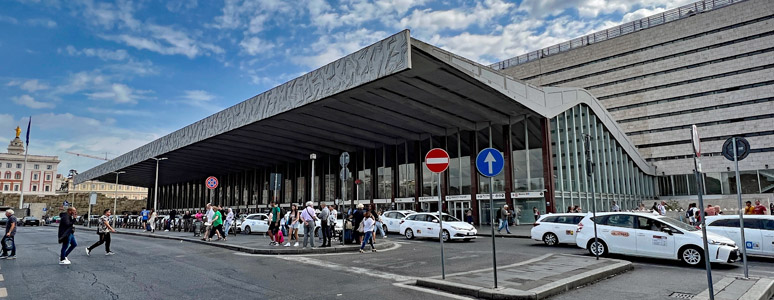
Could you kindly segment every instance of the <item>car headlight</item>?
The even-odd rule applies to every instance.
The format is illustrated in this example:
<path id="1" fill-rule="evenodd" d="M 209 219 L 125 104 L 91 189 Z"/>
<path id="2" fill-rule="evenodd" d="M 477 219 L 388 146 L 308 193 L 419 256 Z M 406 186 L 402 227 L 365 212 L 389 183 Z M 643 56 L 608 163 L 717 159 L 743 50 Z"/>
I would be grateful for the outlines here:
<path id="1" fill-rule="evenodd" d="M 454 226 L 450 226 L 452 229 L 457 230 L 462 230 L 464 229 Z"/>
<path id="2" fill-rule="evenodd" d="M 736 247 L 735 243 L 733 242 L 729 243 L 723 242 L 721 242 L 713 239 L 708 241 L 708 244 L 715 245 L 728 246 L 732 247 Z"/>

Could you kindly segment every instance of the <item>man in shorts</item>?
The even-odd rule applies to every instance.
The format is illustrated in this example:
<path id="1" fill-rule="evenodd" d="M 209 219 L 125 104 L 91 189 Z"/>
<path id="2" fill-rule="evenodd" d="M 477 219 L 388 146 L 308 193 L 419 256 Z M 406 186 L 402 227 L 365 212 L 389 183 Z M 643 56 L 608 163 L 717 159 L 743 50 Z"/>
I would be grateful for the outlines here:
<path id="1" fill-rule="evenodd" d="M 270 221 L 269 226 L 268 233 L 270 237 L 271 241 L 270 245 L 275 246 L 279 245 L 279 243 L 276 239 L 276 236 L 280 228 L 279 222 L 281 217 L 280 216 L 281 211 L 275 200 L 271 202 L 272 208 L 270 212 Z"/>

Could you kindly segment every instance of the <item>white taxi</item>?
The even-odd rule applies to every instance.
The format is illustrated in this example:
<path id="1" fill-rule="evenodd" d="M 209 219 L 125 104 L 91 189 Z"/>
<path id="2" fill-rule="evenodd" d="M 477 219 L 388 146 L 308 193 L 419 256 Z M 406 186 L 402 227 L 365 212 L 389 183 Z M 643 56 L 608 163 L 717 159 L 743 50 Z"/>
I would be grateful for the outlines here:
<path id="1" fill-rule="evenodd" d="M 741 233 L 739 227 L 739 219 L 738 215 L 721 215 L 717 216 L 707 216 L 706 221 L 708 231 L 729 238 L 734 241 L 739 245 L 745 244 L 747 254 L 751 255 L 774 256 L 774 216 L 770 215 L 744 215 L 745 243 L 741 243 Z"/>
<path id="2" fill-rule="evenodd" d="M 415 213 L 414 211 L 410 210 L 395 210 L 393 211 L 387 211 L 383 213 L 381 217 L 384 231 L 387 233 L 392 232 L 400 232 L 400 223 L 403 218 L 410 214 Z"/>
<path id="3" fill-rule="evenodd" d="M 268 224 L 269 218 L 268 214 L 262 213 L 256 214 L 250 214 L 241 222 L 240 227 L 241 232 L 245 234 L 250 234 L 254 232 L 259 233 L 264 233 L 268 231 L 269 226 Z"/>
<path id="4" fill-rule="evenodd" d="M 438 213 L 414 213 L 408 215 L 400 224 L 400 233 L 408 239 L 412 239 L 416 237 L 439 238 L 439 226 Z M 443 213 L 443 226 L 442 237 L 444 241 L 455 240 L 461 240 L 468 241 L 476 238 L 477 230 L 470 224 L 463 222 L 448 214 Z"/>
<path id="5" fill-rule="evenodd" d="M 593 223 L 591 214 L 587 214 L 578 225 L 576 243 L 580 247 L 586 249 L 593 255 L 597 253 L 602 256 L 611 253 L 680 260 L 691 266 L 700 266 L 704 264 L 704 255 L 701 230 L 672 218 L 646 213 L 633 213 L 611 212 L 597 214 L 597 222 L 598 242 L 595 243 Z M 736 261 L 740 258 L 739 251 L 734 241 L 722 236 L 709 232 L 707 234 L 709 246 L 710 262 L 731 263 Z"/>
<path id="6" fill-rule="evenodd" d="M 555 246 L 561 243 L 568 244 L 575 244 L 576 240 L 576 232 L 578 225 L 585 215 L 581 213 L 560 213 L 556 214 L 552 214 L 544 215 L 535 222 L 531 231 L 531 237 L 533 240 L 542 241 L 549 246 Z"/>

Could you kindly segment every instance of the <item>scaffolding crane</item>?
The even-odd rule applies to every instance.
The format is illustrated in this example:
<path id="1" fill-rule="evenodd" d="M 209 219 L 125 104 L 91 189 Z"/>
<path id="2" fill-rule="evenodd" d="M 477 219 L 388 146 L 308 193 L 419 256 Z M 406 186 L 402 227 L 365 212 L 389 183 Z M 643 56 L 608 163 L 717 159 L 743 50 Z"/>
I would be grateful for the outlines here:
<path id="1" fill-rule="evenodd" d="M 107 153 L 105 153 L 105 158 L 86 154 L 85 154 L 68 151 L 66 151 L 66 153 L 81 157 L 85 157 L 95 159 L 106 161 L 107 161 L 111 160 L 107 157 Z"/>

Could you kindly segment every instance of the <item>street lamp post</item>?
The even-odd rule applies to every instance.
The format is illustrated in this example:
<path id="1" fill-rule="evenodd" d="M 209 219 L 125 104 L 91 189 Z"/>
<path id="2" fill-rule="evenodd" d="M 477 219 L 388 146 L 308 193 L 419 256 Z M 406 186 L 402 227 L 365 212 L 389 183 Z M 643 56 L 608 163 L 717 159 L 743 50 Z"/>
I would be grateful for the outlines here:
<path id="1" fill-rule="evenodd" d="M 118 180 L 119 174 L 127 173 L 124 171 L 119 171 L 117 172 L 112 172 L 117 175 L 116 176 L 115 190 L 114 203 L 113 213 L 114 217 L 112 221 L 112 225 L 115 229 L 115 225 L 117 217 L 118 217 L 116 209 L 117 209 L 118 184 L 119 182 Z"/>
<path id="2" fill-rule="evenodd" d="M 314 204 L 315 194 L 315 166 L 316 154 L 312 153 L 311 155 L 310 153 L 311 165 L 311 182 L 310 187 L 311 191 L 310 192 L 310 199 Z"/>
<path id="3" fill-rule="evenodd" d="M 156 162 L 155 185 L 154 186 L 154 206 L 153 210 L 156 211 L 159 209 L 157 207 L 158 203 L 158 179 L 159 165 L 159 161 L 165 160 L 169 158 L 164 157 L 160 158 L 155 158 L 155 157 L 151 159 L 154 159 Z"/>
<path id="4" fill-rule="evenodd" d="M 75 199 L 75 191 L 74 193 L 75 187 L 75 177 L 78 173 L 76 170 L 72 169 L 70 170 L 69 171 L 69 176 L 71 179 L 73 185 L 73 189 L 72 196 L 73 194 L 71 205 L 74 205 Z"/>

